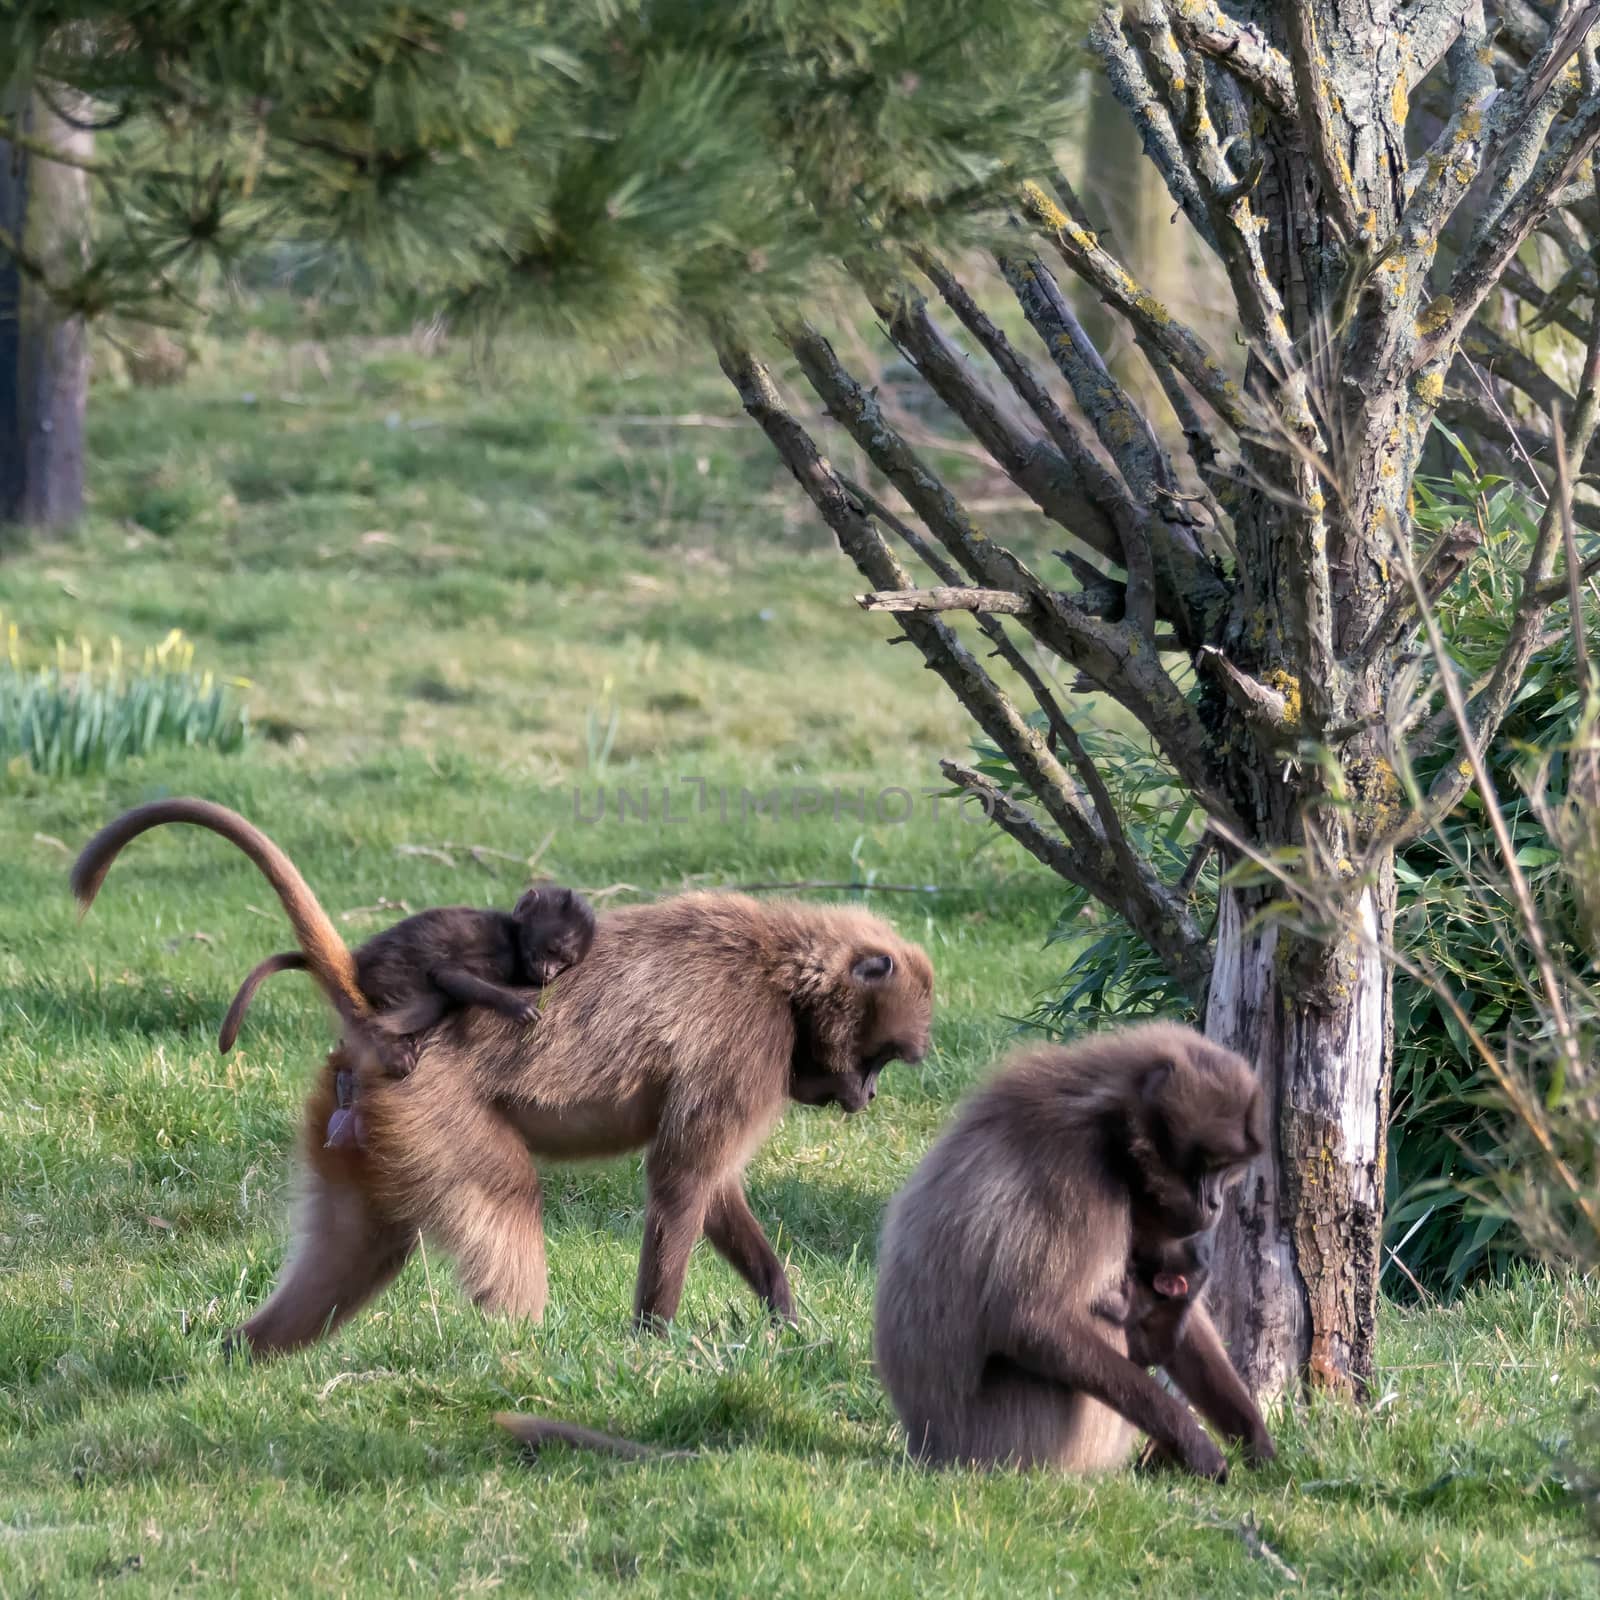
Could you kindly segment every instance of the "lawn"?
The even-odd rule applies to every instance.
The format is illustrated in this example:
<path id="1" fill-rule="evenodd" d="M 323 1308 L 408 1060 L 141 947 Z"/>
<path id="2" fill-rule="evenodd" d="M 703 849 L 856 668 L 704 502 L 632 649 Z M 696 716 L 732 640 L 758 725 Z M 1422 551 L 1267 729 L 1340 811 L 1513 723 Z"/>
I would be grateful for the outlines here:
<path id="1" fill-rule="evenodd" d="M 849 599 L 859 585 L 706 363 L 684 353 L 627 367 L 564 364 L 508 341 L 493 357 L 259 327 L 217 342 L 183 388 L 95 394 L 92 515 L 78 536 L 11 550 L 0 562 L 0 609 L 41 659 L 59 636 L 141 648 L 183 628 L 202 666 L 243 680 L 255 733 L 241 755 L 178 751 L 79 780 L 0 770 L 0 1596 L 116 1594 L 1001 1595 L 1600 1595 L 1563 1473 L 1600 1293 L 1529 1274 L 1441 1309 L 1385 1309 L 1376 1405 L 1362 1413 L 1320 1404 L 1276 1415 L 1279 1462 L 1218 1489 L 1164 1473 L 1075 1483 L 1038 1475 L 927 1474 L 910 1467 L 869 1363 L 874 1242 L 883 1202 L 1067 957 L 1046 944 L 1061 896 L 1031 859 L 926 794 L 969 736 L 948 694 Z M 287 940 L 263 881 L 219 841 L 177 830 L 138 841 L 80 926 L 65 889 L 71 851 L 124 805 L 171 792 L 205 794 L 245 811 L 290 850 L 353 941 L 409 908 L 455 900 L 508 905 L 533 867 L 612 903 L 699 885 L 873 882 L 870 903 L 928 949 L 940 979 L 935 1049 L 919 1068 L 893 1067 L 869 1115 L 794 1111 L 751 1168 L 752 1202 L 791 1264 L 802 1326 L 774 1335 L 722 1262 L 701 1251 L 672 1336 L 640 1341 L 626 1325 L 642 1218 L 637 1161 L 549 1172 L 551 1310 L 540 1329 L 486 1320 L 455 1292 L 446 1263 L 420 1255 L 373 1312 L 309 1354 L 257 1367 L 223 1361 L 219 1337 L 266 1294 L 282 1255 L 294 1108 L 330 1031 L 325 1009 L 296 977 L 266 989 L 231 1057 L 213 1044 L 225 1003 L 249 965 Z M 640 1466 L 558 1451 L 527 1465 L 489 1418 L 520 1405 L 701 1453 Z M 1025 547 L 1046 538 L 989 483 L 966 485 Z"/>

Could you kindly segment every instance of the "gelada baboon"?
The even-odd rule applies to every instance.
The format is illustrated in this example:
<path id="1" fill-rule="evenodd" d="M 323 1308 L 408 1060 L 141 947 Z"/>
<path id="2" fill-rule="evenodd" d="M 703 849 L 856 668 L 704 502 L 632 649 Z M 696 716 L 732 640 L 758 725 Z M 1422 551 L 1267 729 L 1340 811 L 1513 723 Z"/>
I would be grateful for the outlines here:
<path id="1" fill-rule="evenodd" d="M 487 1310 L 539 1319 L 547 1299 L 541 1192 L 529 1153 L 564 1159 L 608 1156 L 647 1146 L 645 1228 L 634 1315 L 646 1324 L 676 1312 L 691 1250 L 702 1232 L 776 1316 L 793 1317 L 787 1275 L 744 1197 L 743 1168 L 790 1100 L 859 1111 L 874 1099 L 879 1072 L 891 1060 L 919 1061 L 928 1046 L 933 976 L 926 956 L 878 918 L 859 910 L 701 893 L 615 911 L 600 919 L 590 954 L 555 986 L 532 1033 L 481 1006 L 446 1014 L 423 1038 L 414 1073 L 398 1082 L 375 1070 L 351 1038 L 331 1054 L 306 1104 L 298 1236 L 274 1294 L 238 1334 L 256 1352 L 287 1350 L 314 1340 L 353 1314 L 397 1274 L 422 1231 L 453 1256 L 462 1286 Z M 292 863 L 241 816 L 200 801 L 164 801 L 128 813 L 91 842 L 72 879 L 82 901 L 91 900 L 116 850 L 138 833 L 167 820 L 199 823 L 232 840 L 263 870 L 280 896 L 315 975 L 345 1013 L 366 1014 L 353 959 Z M 357 1072 L 370 1129 L 366 1149 L 324 1146 L 340 1070 Z"/>
<path id="2" fill-rule="evenodd" d="M 438 907 L 412 915 L 363 943 L 353 952 L 360 989 L 373 1010 L 371 1025 L 395 1039 L 424 1032 L 455 1006 L 487 1006 L 516 1021 L 529 1023 L 539 1015 L 539 998 L 528 991 L 542 989 L 584 958 L 593 942 L 595 919 L 589 903 L 577 892 L 557 885 L 526 890 L 510 913 L 471 907 Z M 309 969 L 311 960 L 303 951 L 277 953 L 253 968 L 233 1000 L 218 1036 L 223 1054 L 232 1048 L 250 1001 L 262 981 L 276 972 Z M 412 1061 L 405 1051 L 395 1051 L 388 1061 L 391 1075 L 404 1076 Z"/>
<path id="3" fill-rule="evenodd" d="M 1128 1355 L 1128 1333 L 1094 1312 L 1122 1292 L 1135 1246 L 1189 1238 L 1215 1227 L 1226 1192 L 1265 1145 L 1264 1111 L 1249 1064 L 1186 1027 L 1154 1024 L 1087 1039 L 1071 1047 L 1038 1046 L 1017 1054 L 969 1099 L 888 1208 L 880 1257 L 875 1338 L 877 1366 L 917 1457 L 930 1463 L 1047 1465 L 1078 1473 L 1113 1468 L 1126 1460 L 1138 1428 L 1193 1472 L 1221 1479 L 1227 1462 L 1188 1408 Z M 1172 1380 L 1219 1429 L 1258 1456 L 1271 1454 L 1270 1442 L 1202 1304 L 1192 1304 L 1171 1330 L 1176 1343 L 1163 1362 Z"/>

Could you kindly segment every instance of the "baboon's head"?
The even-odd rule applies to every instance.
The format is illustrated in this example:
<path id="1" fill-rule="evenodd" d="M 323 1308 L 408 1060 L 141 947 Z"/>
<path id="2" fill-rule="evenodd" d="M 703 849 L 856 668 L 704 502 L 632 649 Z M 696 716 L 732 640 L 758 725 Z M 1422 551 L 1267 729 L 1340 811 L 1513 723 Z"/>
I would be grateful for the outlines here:
<path id="1" fill-rule="evenodd" d="M 1265 1107 L 1256 1074 L 1243 1058 L 1186 1031 L 1172 1030 L 1173 1048 L 1160 1050 L 1132 1076 L 1124 1108 L 1126 1145 L 1135 1237 L 1182 1240 L 1209 1233 L 1219 1220 L 1225 1196 L 1264 1148 L 1266 1135 Z"/>
<path id="2" fill-rule="evenodd" d="M 519 954 L 530 982 L 541 987 L 550 984 L 562 972 L 584 960 L 593 942 L 596 921 L 589 903 L 573 889 L 559 886 L 540 886 L 524 892 L 511 913 L 518 925 Z"/>
<path id="3" fill-rule="evenodd" d="M 864 1109 L 876 1097 L 878 1076 L 890 1061 L 919 1062 L 927 1052 L 930 1037 L 933 981 L 932 966 L 920 947 L 882 936 L 850 949 L 841 969 L 795 1000 L 796 1042 L 790 1077 L 790 1098 L 807 1105 L 837 1105 L 849 1114 Z"/>

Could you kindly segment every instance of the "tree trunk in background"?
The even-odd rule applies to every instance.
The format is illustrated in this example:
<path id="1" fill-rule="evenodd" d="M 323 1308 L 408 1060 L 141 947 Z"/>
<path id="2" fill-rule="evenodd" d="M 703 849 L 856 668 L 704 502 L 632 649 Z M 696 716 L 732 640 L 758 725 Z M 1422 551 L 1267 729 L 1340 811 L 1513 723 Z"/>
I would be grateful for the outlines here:
<path id="1" fill-rule="evenodd" d="M 59 527 L 76 521 L 83 508 L 84 426 L 89 370 L 86 329 L 81 317 L 64 317 L 43 289 L 5 253 L 0 251 L 0 524 Z M 55 276 L 69 277 L 79 266 L 89 220 L 87 177 L 81 170 L 37 157 L 0 139 L 0 228 L 20 243 L 25 255 Z M 28 90 L 15 85 L 0 93 L 0 110 L 32 137 L 86 158 L 93 136 L 67 125 Z"/>

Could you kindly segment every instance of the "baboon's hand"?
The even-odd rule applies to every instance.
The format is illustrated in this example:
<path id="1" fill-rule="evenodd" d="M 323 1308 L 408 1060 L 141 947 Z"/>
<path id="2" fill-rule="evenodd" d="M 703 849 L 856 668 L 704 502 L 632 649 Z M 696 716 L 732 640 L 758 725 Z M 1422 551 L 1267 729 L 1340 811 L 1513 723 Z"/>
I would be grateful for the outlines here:
<path id="1" fill-rule="evenodd" d="M 514 1018 L 519 1022 L 526 1025 L 537 1021 L 540 1015 L 540 1008 L 537 1000 L 529 999 L 519 1003 L 513 1011 Z"/>
<path id="2" fill-rule="evenodd" d="M 1227 1482 L 1228 1466 L 1226 1458 L 1212 1439 L 1197 1423 L 1180 1438 L 1180 1458 L 1185 1468 L 1196 1475 L 1210 1479 L 1220 1484 Z"/>
<path id="3" fill-rule="evenodd" d="M 1252 1465 L 1260 1465 L 1276 1460 L 1276 1449 L 1270 1437 L 1263 1426 L 1258 1432 L 1253 1432 L 1245 1443 L 1245 1459 Z"/>

